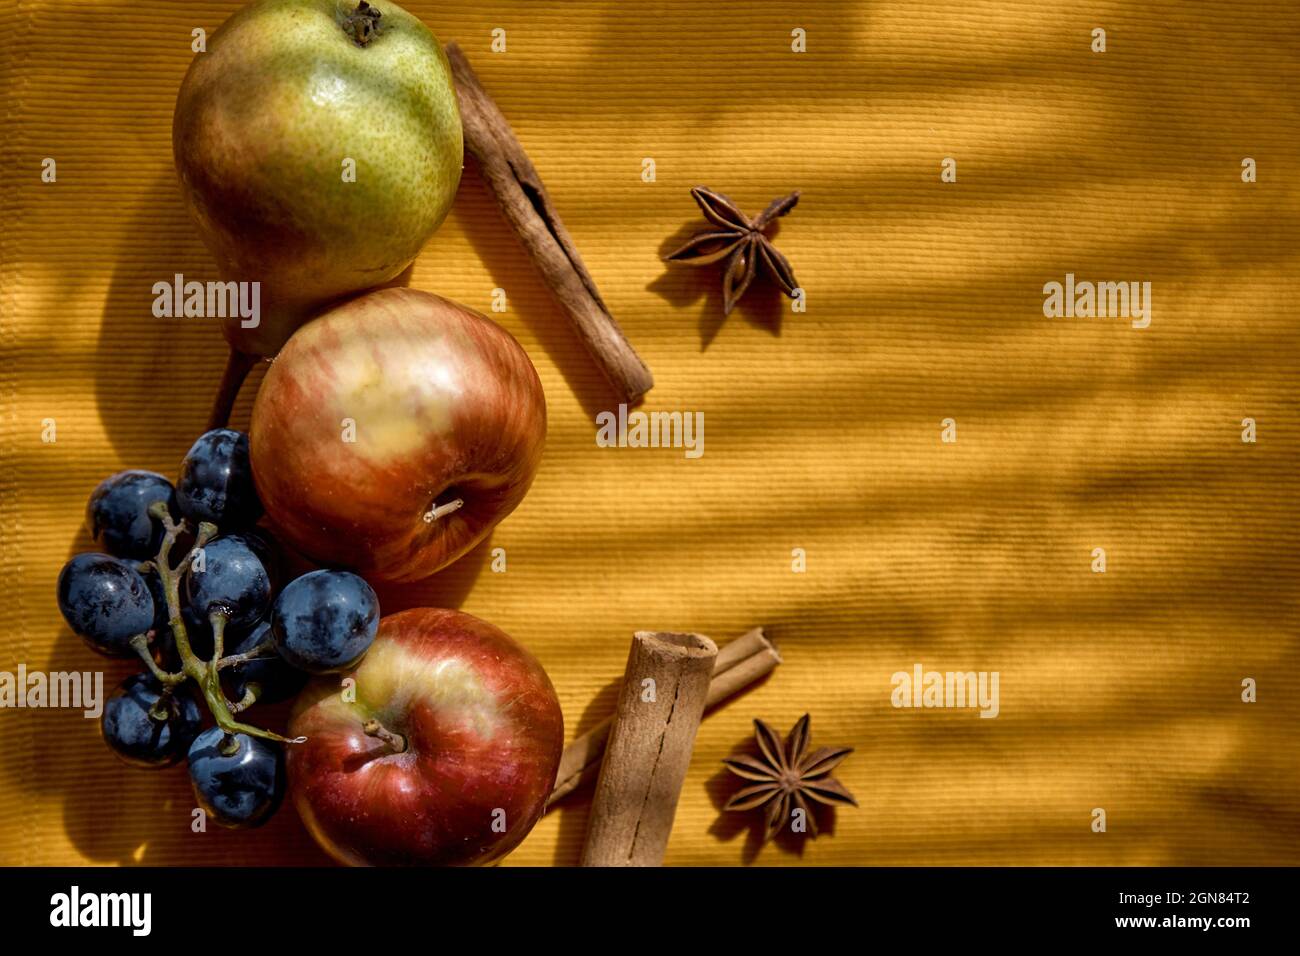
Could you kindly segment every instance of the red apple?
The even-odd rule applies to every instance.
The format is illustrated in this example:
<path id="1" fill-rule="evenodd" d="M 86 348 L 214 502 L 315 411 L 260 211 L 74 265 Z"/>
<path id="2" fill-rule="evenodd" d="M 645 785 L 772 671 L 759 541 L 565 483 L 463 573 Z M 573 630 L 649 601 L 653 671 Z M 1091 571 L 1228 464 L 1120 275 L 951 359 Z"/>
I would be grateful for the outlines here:
<path id="1" fill-rule="evenodd" d="M 556 694 L 543 668 L 530 653 L 494 625 L 453 610 L 416 608 L 383 618 L 376 640 L 354 674 L 354 703 L 337 681 L 321 680 L 299 697 L 290 722 L 291 736 L 306 736 L 306 742 L 289 748 L 288 765 L 290 792 L 301 818 L 318 843 L 338 861 L 352 865 L 477 865 L 495 862 L 516 847 L 539 820 L 555 780 L 563 745 L 563 720 Z"/>
<path id="2" fill-rule="evenodd" d="M 274 528 L 296 549 L 324 564 L 348 567 L 380 580 L 409 581 L 426 577 L 465 554 L 522 501 L 539 465 L 546 431 L 546 406 L 540 381 L 527 355 L 510 334 L 480 314 L 445 299 L 408 288 L 378 290 L 342 304 L 297 330 L 264 377 L 252 414 L 251 461 L 258 492 Z"/>

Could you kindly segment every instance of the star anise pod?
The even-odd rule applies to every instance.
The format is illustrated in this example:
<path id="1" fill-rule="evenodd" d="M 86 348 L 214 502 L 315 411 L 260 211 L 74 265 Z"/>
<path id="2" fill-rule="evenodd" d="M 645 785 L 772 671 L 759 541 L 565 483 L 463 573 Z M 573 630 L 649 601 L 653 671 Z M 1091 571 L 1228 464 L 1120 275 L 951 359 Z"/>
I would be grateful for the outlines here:
<path id="1" fill-rule="evenodd" d="M 712 227 L 693 236 L 680 248 L 664 257 L 665 261 L 696 265 L 710 264 L 726 258 L 724 278 L 724 314 L 729 314 L 753 281 L 759 269 L 768 272 L 787 296 L 794 298 L 798 285 L 789 262 L 764 233 L 776 219 L 785 215 L 797 204 L 800 196 L 799 190 L 773 201 L 751 221 L 727 196 L 702 186 L 696 186 L 690 192 Z"/>
<path id="2" fill-rule="evenodd" d="M 796 724 L 784 742 L 770 726 L 761 720 L 754 721 L 756 739 L 762 758 L 737 754 L 722 761 L 733 774 L 753 783 L 737 792 L 724 807 L 725 811 L 742 811 L 763 807 L 765 812 L 765 843 L 789 820 L 793 809 L 801 809 L 809 831 L 815 837 L 817 833 L 815 818 L 808 800 L 832 806 L 843 805 L 857 806 L 855 799 L 839 781 L 829 775 L 853 751 L 851 747 L 826 747 L 810 751 L 809 715 L 805 714 Z"/>

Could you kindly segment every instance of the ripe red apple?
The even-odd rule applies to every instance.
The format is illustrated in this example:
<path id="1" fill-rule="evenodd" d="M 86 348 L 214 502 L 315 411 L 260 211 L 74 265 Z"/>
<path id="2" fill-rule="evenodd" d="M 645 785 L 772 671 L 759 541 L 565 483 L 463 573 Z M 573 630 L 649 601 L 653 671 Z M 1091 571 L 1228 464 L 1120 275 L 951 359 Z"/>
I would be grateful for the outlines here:
<path id="1" fill-rule="evenodd" d="M 290 545 L 320 563 L 348 567 L 380 580 L 409 581 L 426 577 L 465 554 L 522 501 L 539 465 L 546 431 L 546 407 L 540 380 L 525 352 L 508 332 L 479 314 L 445 299 L 412 289 L 396 288 L 375 291 L 340 305 L 302 327 L 286 345 L 264 378 L 252 412 L 251 461 L 258 492 L 271 523 Z"/>
<path id="2" fill-rule="evenodd" d="M 457 611 L 417 607 L 382 619 L 375 641 L 355 673 L 354 702 L 346 701 L 346 686 L 324 678 L 299 696 L 290 721 L 290 735 L 308 738 L 288 751 L 289 790 L 301 818 L 318 843 L 338 861 L 353 865 L 475 865 L 493 863 L 515 848 L 539 820 L 555 780 L 563 747 L 563 720 L 556 694 L 543 668 L 530 653 L 494 625 Z"/>
<path id="3" fill-rule="evenodd" d="M 388 0 L 255 0 L 232 15 L 194 55 L 178 94 L 173 123 L 174 157 L 185 199 L 226 281 L 261 282 L 259 321 L 235 315 L 223 317 L 223 330 L 232 347 L 245 353 L 273 356 L 296 327 L 325 302 L 388 282 L 404 270 L 445 217 L 456 193 L 463 164 L 462 129 L 450 67 L 438 40 L 418 18 Z"/>

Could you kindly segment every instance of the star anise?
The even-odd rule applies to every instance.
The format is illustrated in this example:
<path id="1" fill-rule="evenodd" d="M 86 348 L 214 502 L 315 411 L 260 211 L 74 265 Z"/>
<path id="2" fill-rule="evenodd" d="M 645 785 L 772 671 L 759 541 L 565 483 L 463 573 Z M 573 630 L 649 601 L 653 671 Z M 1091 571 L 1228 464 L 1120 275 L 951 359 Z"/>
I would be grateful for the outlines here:
<path id="1" fill-rule="evenodd" d="M 798 286 L 790 263 L 765 234 L 773 222 L 793 209 L 800 197 L 799 190 L 773 201 L 751 221 L 727 196 L 699 185 L 690 191 L 712 227 L 693 236 L 680 248 L 664 257 L 665 261 L 696 265 L 711 264 L 726 257 L 724 280 L 724 314 L 729 314 L 750 285 L 760 268 L 770 274 L 785 294 L 794 299 Z"/>
<path id="2" fill-rule="evenodd" d="M 853 751 L 851 747 L 827 747 L 810 751 L 809 715 L 805 714 L 796 724 L 784 742 L 769 725 L 760 720 L 754 720 L 755 735 L 762 758 L 737 754 L 722 761 L 733 774 L 755 783 L 741 789 L 723 806 L 726 811 L 741 811 L 765 807 L 765 842 L 771 839 L 789 820 L 794 810 L 801 810 L 809 832 L 815 837 L 818 832 L 809 799 L 829 806 L 846 805 L 857 806 L 855 799 L 839 781 L 829 775 Z"/>

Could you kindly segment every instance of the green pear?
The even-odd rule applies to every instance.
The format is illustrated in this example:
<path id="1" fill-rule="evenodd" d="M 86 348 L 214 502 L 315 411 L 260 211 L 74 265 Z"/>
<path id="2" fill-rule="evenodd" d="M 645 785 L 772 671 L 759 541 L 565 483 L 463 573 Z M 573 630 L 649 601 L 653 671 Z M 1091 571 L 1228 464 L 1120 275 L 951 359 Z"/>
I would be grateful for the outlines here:
<path id="1" fill-rule="evenodd" d="M 450 210 L 464 164 L 462 130 L 451 71 L 439 41 L 419 19 L 386 0 L 255 0 L 231 16 L 195 55 L 179 91 L 173 122 L 174 157 L 184 195 L 225 281 L 258 282 L 259 316 L 223 316 L 223 332 L 234 350 L 252 355 L 273 356 L 298 326 L 332 300 L 391 281 L 408 266 Z"/>

